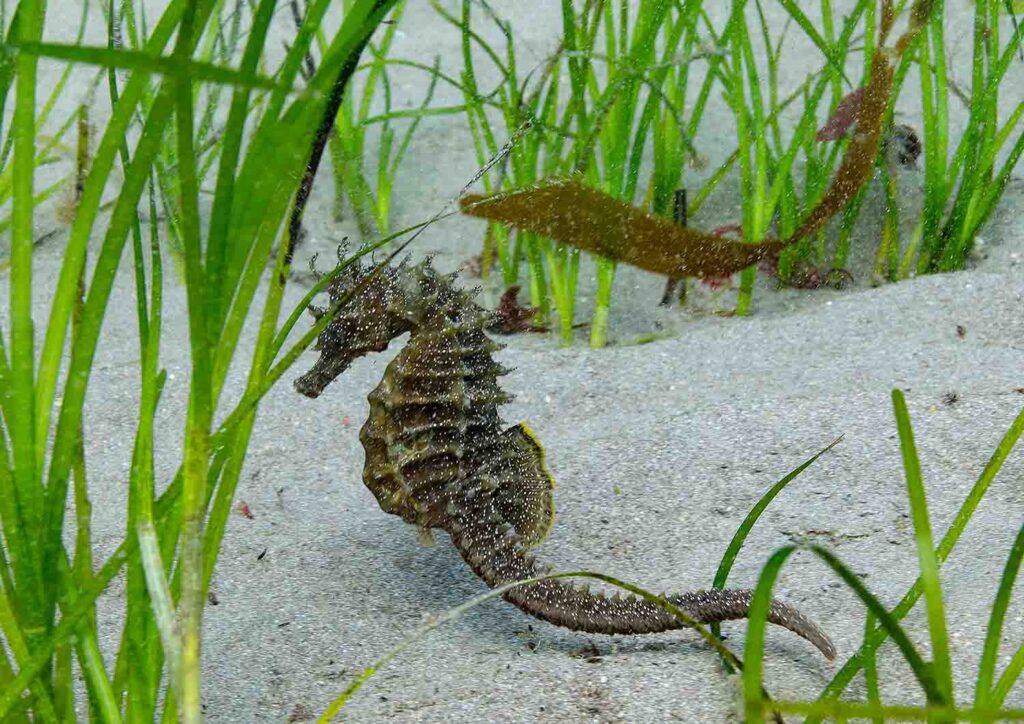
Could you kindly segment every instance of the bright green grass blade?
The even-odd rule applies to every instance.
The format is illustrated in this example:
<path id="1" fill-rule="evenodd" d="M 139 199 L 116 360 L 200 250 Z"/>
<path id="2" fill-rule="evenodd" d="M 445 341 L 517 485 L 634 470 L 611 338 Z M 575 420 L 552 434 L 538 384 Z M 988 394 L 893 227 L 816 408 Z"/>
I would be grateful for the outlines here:
<path id="1" fill-rule="evenodd" d="M 754 525 L 776 496 L 807 468 L 825 453 L 842 441 L 842 435 L 831 443 L 795 468 L 776 483 L 761 497 L 744 519 L 730 541 L 717 569 L 712 586 L 717 589 L 723 589 L 726 585 L 730 572 L 739 553 Z M 720 628 L 718 624 L 714 624 L 711 628 L 716 636 L 720 635 Z"/>
<path id="2" fill-rule="evenodd" d="M 0 55 L 0 130 L 5 119 L 5 115 L 7 96 L 16 74 L 16 55 L 4 53 Z M 22 9 L 27 4 L 19 1 L 8 28 L 0 28 L 3 36 L 2 40 L 5 44 L 13 38 L 18 31 Z M 2 164 L 6 164 L 6 152 L 3 156 Z"/>
<path id="3" fill-rule="evenodd" d="M 924 204 L 921 215 L 923 239 L 938 239 L 949 191 L 953 186 L 947 182 L 948 172 L 947 168 L 948 156 L 946 146 L 949 133 L 948 121 L 940 109 L 944 109 L 948 92 L 945 80 L 945 63 L 941 40 L 941 19 L 938 24 L 931 23 L 918 46 L 924 149 Z M 935 45 L 934 58 L 931 50 Z"/>
<path id="4" fill-rule="evenodd" d="M 0 690 L 3 690 L 14 679 L 14 673 L 9 659 L 5 650 L 0 649 Z M 21 701 L 22 706 L 18 710 L 10 712 L 7 720 L 13 724 L 30 724 L 31 720 L 28 717 L 27 711 L 30 701 L 27 697 Z"/>
<path id="5" fill-rule="evenodd" d="M 814 43 L 825 57 L 836 73 L 850 85 L 850 81 L 846 78 L 844 68 L 845 54 L 841 52 L 837 53 L 835 48 L 822 36 L 813 23 L 793 0 L 778 0 L 779 4 L 783 7 L 793 20 Z"/>
<path id="6" fill-rule="evenodd" d="M 876 653 L 876 649 L 868 649 L 865 654 L 864 665 L 864 676 L 869 706 L 882 707 L 880 693 Z M 876 629 L 877 621 L 869 611 L 865 617 L 864 634 L 864 640 Z M 884 724 L 884 719 L 880 717 L 875 717 L 872 724 Z"/>
<path id="7" fill-rule="evenodd" d="M 998 652 L 1002 639 L 1003 625 L 1024 554 L 1024 524 L 1018 532 L 1005 565 L 990 614 L 983 651 L 981 656 L 975 691 L 974 707 L 981 709 L 988 707 Z"/>
<path id="8" fill-rule="evenodd" d="M 273 90 L 279 89 L 288 90 L 272 79 L 249 73 L 244 73 L 206 62 L 175 58 L 171 56 L 157 55 L 141 51 L 44 42 L 26 42 L 12 45 L 28 55 L 112 68 L 117 68 L 146 73 L 154 73 L 178 77 L 189 77 L 193 82 L 221 84 Z"/>
<path id="9" fill-rule="evenodd" d="M 19 672 L 24 669 L 31 657 L 26 640 L 18 624 L 16 615 L 5 591 L 0 590 L 0 629 L 3 633 L 5 641 L 19 665 Z M 31 683 L 31 690 L 36 699 L 37 713 L 43 721 L 57 721 L 54 705 L 50 698 L 49 693 L 41 682 L 36 680 Z M 23 688 L 31 682 L 27 681 L 15 690 L 13 683 L 8 686 L 8 691 L 13 691 L 15 695 L 20 696 Z"/>
<path id="10" fill-rule="evenodd" d="M 214 362 L 213 390 L 215 399 L 221 391 L 244 325 L 249 317 L 251 305 L 266 271 L 268 258 L 278 237 L 277 231 L 290 203 L 294 187 L 290 180 L 302 175 L 306 150 L 289 143 L 289 138 L 301 137 L 306 138 L 314 131 L 323 113 L 323 105 L 296 106 L 289 111 L 303 114 L 294 124 L 284 121 L 272 130 L 268 130 L 268 150 L 263 154 L 264 168 L 278 169 L 272 179 L 255 180 L 246 204 L 246 217 L 233 220 L 222 285 L 226 296 L 234 296 L 230 304 Z M 235 192 L 239 194 L 248 182 L 240 175 Z M 244 169 L 256 154 L 249 153 L 243 164 Z M 287 274 L 287 270 L 275 270 L 276 274 Z"/>
<path id="11" fill-rule="evenodd" d="M 1021 102 L 1011 114 L 1002 127 L 996 137 L 996 140 L 990 152 L 990 158 L 985 159 L 989 163 L 994 163 L 994 158 L 1009 139 L 1018 124 L 1024 116 L 1024 102 Z"/>
<path id="12" fill-rule="evenodd" d="M 413 109 L 392 111 L 371 116 L 364 121 L 365 125 L 385 124 L 397 119 L 412 119 L 417 122 L 424 118 L 454 115 L 467 112 L 468 108 L 466 104 L 457 104 L 453 105 L 425 107 Z"/>
<path id="13" fill-rule="evenodd" d="M 35 165 L 35 115 L 37 58 L 18 53 L 16 61 L 16 99 L 11 131 L 14 137 L 12 225 L 11 229 L 10 336 L 10 404 L 5 411 L 5 419 L 11 444 L 15 501 L 21 523 L 28 534 L 25 538 L 26 547 L 14 561 L 17 590 L 10 593 L 18 596 L 17 611 L 25 618 L 21 622 L 26 634 L 26 644 L 30 650 L 52 627 L 52 591 L 43 582 L 56 572 L 47 567 L 46 552 L 48 543 L 44 529 L 45 493 L 35 464 L 37 448 L 45 447 L 35 430 L 34 370 L 35 331 L 32 315 L 33 180 Z M 34 41 L 42 33 L 43 9 L 40 3 L 28 2 L 20 16 L 17 38 Z"/>
<path id="14" fill-rule="evenodd" d="M 126 588 L 126 615 L 120 650 L 129 652 L 129 660 L 119 654 L 114 689 L 121 691 L 123 681 L 128 687 L 127 719 L 154 720 L 165 652 L 168 665 L 168 683 L 172 693 L 180 689 L 180 646 L 167 575 L 170 552 L 161 551 L 154 513 L 153 432 L 158 404 L 167 373 L 159 371 L 159 356 L 163 309 L 162 302 L 163 276 L 158 224 L 150 224 L 150 253 L 152 280 L 148 321 L 141 317 L 147 313 L 143 299 L 138 308 L 140 330 L 147 329 L 147 336 L 140 335 L 141 361 L 140 411 L 129 481 L 129 526 L 138 543 L 140 555 L 128 565 Z M 150 218 L 156 218 L 156 171 L 151 169 L 148 191 Z M 136 270 L 137 277 L 144 275 L 143 260 L 138 258 Z M 164 651 L 158 651 L 154 628 Z M 145 294 L 139 279 L 136 294 Z"/>
<path id="15" fill-rule="evenodd" d="M 974 219 L 974 223 L 966 233 L 967 238 L 972 238 L 981 226 L 989 219 L 1004 191 L 1018 162 L 1024 153 L 1024 133 L 1022 131 L 995 178 L 989 184 L 983 200 L 979 205 L 980 208 Z"/>
<path id="16" fill-rule="evenodd" d="M 993 453 L 985 468 L 961 506 L 935 551 L 936 560 L 940 565 L 947 559 L 1002 466 L 1024 431 L 1024 409 L 1017 416 Z M 859 651 L 845 663 L 821 693 L 819 700 L 836 700 L 861 668 L 865 651 L 876 649 L 889 636 L 884 628 L 877 628 L 864 643 Z M 893 618 L 900 620 L 909 612 L 923 592 L 923 585 L 920 576 L 892 611 Z M 810 717 L 807 722 L 816 722 L 821 720 Z"/>
<path id="17" fill-rule="evenodd" d="M 174 77 L 175 111 L 181 222 L 185 267 L 185 277 L 191 364 L 189 402 L 184 445 L 182 500 L 182 539 L 178 562 L 182 583 L 178 606 L 178 618 L 180 625 L 180 661 L 171 664 L 180 676 L 176 694 L 181 720 L 186 724 L 197 724 L 202 721 L 200 650 L 202 615 L 205 603 L 203 580 L 204 551 L 202 544 L 207 492 L 206 487 L 210 454 L 210 436 L 214 410 L 212 387 L 212 356 L 206 298 L 209 293 L 203 259 L 194 146 L 194 101 L 189 78 L 183 68 L 177 68 Z M 197 25 L 194 7 L 185 11 L 172 58 L 185 65 L 188 61 L 203 26 Z"/>
<path id="18" fill-rule="evenodd" d="M 772 588 L 784 563 L 800 546 L 791 545 L 779 549 L 771 556 L 763 569 L 751 602 L 744 657 L 745 667 L 743 675 L 745 708 L 749 722 L 761 721 L 764 640 L 768 611 L 772 598 Z M 896 619 L 874 595 L 869 592 L 857 575 L 831 552 L 821 546 L 808 546 L 807 549 L 822 559 L 861 600 L 895 643 L 910 667 L 929 703 L 945 706 L 947 703 L 940 684 L 935 678 L 931 667 L 920 655 Z"/>
<path id="19" fill-rule="evenodd" d="M 113 692 L 110 680 L 107 674 L 97 639 L 95 627 L 90 625 L 86 630 L 79 629 L 76 635 L 75 647 L 77 657 L 87 683 L 90 700 L 95 702 L 95 706 L 99 720 L 113 724 L 120 724 L 121 720 L 119 707 Z"/>
<path id="20" fill-rule="evenodd" d="M 149 604 L 162 642 L 169 670 L 169 684 L 177 694 L 180 701 L 182 684 L 181 657 L 181 638 L 172 598 L 159 545 L 156 529 L 151 519 L 143 519 L 138 523 L 135 533 L 137 538 L 142 566 L 145 576 Z"/>
<path id="21" fill-rule="evenodd" d="M 567 57 L 571 93 L 566 113 L 567 118 L 574 113 L 577 126 L 577 133 L 581 134 L 585 132 L 587 121 L 585 102 L 585 88 L 584 61 L 576 55 L 578 50 L 575 13 L 571 0 L 562 0 L 561 4 L 562 14 L 563 44 Z M 577 166 L 581 160 L 577 155 Z"/>
<path id="22" fill-rule="evenodd" d="M 283 168 L 260 153 L 248 152 L 237 168 L 241 138 L 236 138 L 225 150 L 218 179 L 220 193 L 215 215 L 211 215 L 210 237 L 216 243 L 207 262 L 218 283 L 221 298 L 215 303 L 219 311 L 214 329 L 220 328 L 224 341 L 218 355 L 228 357 L 226 365 L 234 351 L 236 326 L 240 334 L 240 317 L 247 315 L 251 299 L 249 282 L 240 282 L 250 253 L 259 254 L 261 269 L 269 254 L 269 248 L 254 248 L 253 241 L 265 205 L 263 200 L 268 188 L 279 189 L 279 196 L 290 197 L 292 186 L 287 180 L 302 172 Z M 249 149 L 272 149 L 276 152 L 291 149 L 293 155 L 301 155 L 303 147 L 291 141 L 281 148 L 281 140 L 269 137 L 280 132 L 284 120 L 280 116 L 287 98 L 285 89 L 293 85 L 328 4 L 328 0 L 316 0 L 307 9 L 305 17 L 276 75 L 279 85 L 269 96 L 249 141 Z M 258 10 L 243 60 L 243 73 L 255 73 L 273 10 L 264 0 Z M 235 91 L 229 118 L 232 129 L 240 128 L 246 114 L 247 95 Z M 323 100 L 326 89 L 323 66 L 315 78 L 316 84 L 307 87 L 309 97 L 295 101 L 301 107 Z M 232 296 L 235 302 L 234 321 L 222 322 L 232 304 Z M 293 129 L 297 137 L 303 137 L 309 126 Z M 268 167 L 278 167 L 285 175 L 265 173 Z M 214 399 L 218 398 L 220 388 L 215 371 Z M 248 204 L 233 204 L 234 197 L 247 199 Z M 268 221 L 276 226 L 281 220 L 279 215 Z M 331 62 L 338 63 L 336 56 Z"/>
<path id="23" fill-rule="evenodd" d="M 16 590 L 13 575 L 13 569 L 7 554 L 20 556 L 20 551 L 26 548 L 25 536 L 26 531 L 18 527 L 20 521 L 14 504 L 13 475 L 10 465 L 10 451 L 4 424 L 0 424 L 0 530 L 3 534 L 0 538 L 0 590 L 12 592 Z M 7 364 L 5 347 L 2 334 L 0 334 L 0 421 L 9 405 L 9 369 Z"/>
<path id="24" fill-rule="evenodd" d="M 73 453 L 74 502 L 76 528 L 73 566 L 67 559 L 66 550 L 62 549 L 57 562 L 63 590 L 59 606 L 64 610 L 74 603 L 78 586 L 88 583 L 93 571 L 92 538 L 92 505 L 88 495 L 88 485 L 82 424 L 80 418 Z M 100 652 L 97 638 L 95 610 L 91 610 L 78 628 L 72 641 L 86 685 L 90 717 L 117 724 L 121 721 L 119 708 Z M 84 177 L 84 169 L 88 161 L 88 118 L 84 106 L 79 109 L 79 134 L 76 161 L 78 182 Z M 83 306 L 81 296 L 74 299 L 71 327 L 72 340 L 76 337 L 82 321 Z M 67 677 L 64 681 L 58 681 L 58 685 L 67 686 L 71 709 L 74 705 L 74 688 L 71 668 L 58 675 Z M 84 294 L 84 273 L 79 282 Z"/>
<path id="25" fill-rule="evenodd" d="M 939 563 L 935 553 L 925 491 L 906 401 L 901 390 L 893 389 L 892 396 L 902 456 L 912 520 L 917 544 L 919 564 L 928 617 L 935 671 L 945 703 L 954 707 L 952 669 L 939 572 Z"/>
<path id="26" fill-rule="evenodd" d="M 33 207 L 37 207 L 54 196 L 62 189 L 66 187 L 72 176 L 68 174 L 36 194 L 32 200 Z M 0 220 L 0 233 L 6 232 L 12 223 L 12 215 Z"/>
<path id="27" fill-rule="evenodd" d="M 988 701 L 989 706 L 993 708 L 1000 707 L 1012 688 L 1018 681 L 1024 668 L 1024 645 L 1021 645 L 1014 654 L 1009 663 L 997 682 Z"/>
<path id="28" fill-rule="evenodd" d="M 56 714 L 60 721 L 68 721 L 72 719 L 71 712 L 75 711 L 75 700 L 72 682 L 74 677 L 72 670 L 72 653 L 70 645 L 64 643 L 55 653 L 51 676 L 51 689 L 53 693 L 52 697 Z M 90 695 L 88 703 L 91 714 L 98 711 L 93 699 Z M 95 713 L 93 718 L 98 719 L 100 714 Z"/>
<path id="29" fill-rule="evenodd" d="M 229 232 L 228 228 L 234 202 L 235 176 L 244 136 L 245 123 L 249 108 L 250 93 L 247 86 L 235 87 L 225 128 L 224 143 L 221 152 L 213 205 L 209 222 L 207 255 L 206 262 L 207 272 L 209 316 L 212 333 L 217 333 L 222 328 L 226 293 L 222 287 Z M 240 72 L 245 78 L 254 74 L 262 54 L 276 2 L 275 0 L 262 0 L 254 14 L 253 23 L 240 66 Z"/>
<path id="30" fill-rule="evenodd" d="M 728 52 L 730 64 L 724 69 L 727 101 L 736 121 L 740 175 L 740 193 L 742 200 L 742 225 L 745 238 L 759 239 L 762 233 L 760 229 L 764 213 L 764 189 L 756 183 L 767 174 L 766 164 L 759 162 L 765 149 L 762 127 L 758 125 L 761 108 L 756 64 L 752 60 L 752 53 L 745 11 L 747 0 L 733 0 L 730 18 L 722 37 L 729 39 Z M 742 272 L 735 313 L 740 317 L 749 313 L 757 269 L 747 269 Z M 751 98 L 747 99 L 748 85 Z"/>
<path id="31" fill-rule="evenodd" d="M 139 331 L 140 350 L 145 350 L 149 342 L 149 321 L 146 306 L 146 277 L 141 228 L 137 215 L 131 226 L 135 269 L 136 305 L 137 324 Z M 112 108 L 117 105 L 120 96 L 117 73 L 114 68 L 108 68 L 106 73 L 109 98 Z M 108 18 L 107 35 L 108 47 L 113 48 L 116 38 L 116 30 L 115 26 L 116 12 L 113 7 L 113 0 L 108 0 L 107 14 Z M 130 153 L 126 137 L 118 148 L 122 169 L 126 169 L 130 163 Z M 145 366 L 145 360 L 140 353 L 140 362 Z M 152 184 L 156 182 L 151 179 L 151 196 L 153 192 Z M 156 224 L 150 225 L 155 228 Z M 155 213 L 152 218 L 156 218 Z"/>

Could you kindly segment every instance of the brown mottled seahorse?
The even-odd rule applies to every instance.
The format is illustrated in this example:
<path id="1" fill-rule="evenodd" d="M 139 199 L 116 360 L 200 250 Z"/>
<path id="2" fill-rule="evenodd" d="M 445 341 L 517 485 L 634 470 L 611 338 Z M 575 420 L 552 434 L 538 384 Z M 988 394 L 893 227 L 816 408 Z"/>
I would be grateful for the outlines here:
<path id="1" fill-rule="evenodd" d="M 315 398 L 356 359 L 370 352 L 385 350 L 392 339 L 409 332 L 409 340 L 387 368 L 382 381 L 369 395 L 370 414 L 359 435 L 366 454 L 363 479 L 383 510 L 416 525 L 426 539 L 433 528 L 445 531 L 469 566 L 490 588 L 547 573 L 528 551 L 544 539 L 554 520 L 553 478 L 546 468 L 543 449 L 525 424 L 505 428 L 497 408 L 513 398 L 498 386 L 498 378 L 509 371 L 493 360 L 492 353 L 503 348 L 484 334 L 492 316 L 473 301 L 472 295 L 453 286 L 454 276 L 439 275 L 427 261 L 414 266 L 406 262 L 384 269 L 341 309 L 317 340 L 320 356 L 313 368 L 294 383 L 299 393 Z M 574 630 L 608 634 L 641 634 L 681 628 L 685 625 L 657 605 L 637 596 L 607 596 L 559 578 L 512 587 L 503 597 L 531 616 Z M 699 622 L 710 623 L 747 617 L 752 594 L 751 590 L 715 589 L 664 596 Z M 768 620 L 803 636 L 831 660 L 836 652 L 828 636 L 793 606 L 773 600 Z M 329 285 L 330 302 L 336 304 L 371 271 L 355 263 Z M 324 311 L 312 308 L 315 317 Z"/>

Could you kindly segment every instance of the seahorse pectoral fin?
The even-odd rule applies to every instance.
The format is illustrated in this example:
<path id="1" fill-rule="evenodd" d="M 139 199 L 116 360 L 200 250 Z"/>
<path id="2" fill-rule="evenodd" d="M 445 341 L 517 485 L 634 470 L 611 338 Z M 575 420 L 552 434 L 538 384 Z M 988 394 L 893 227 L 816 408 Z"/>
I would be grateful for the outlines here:
<path id="1" fill-rule="evenodd" d="M 491 471 L 498 488 L 493 494 L 493 499 L 506 521 L 512 525 L 525 546 L 532 547 L 543 541 L 553 524 L 555 511 L 553 498 L 554 478 L 546 466 L 544 449 L 537 438 L 524 422 L 506 429 L 502 436 L 505 443 L 501 463 Z"/>

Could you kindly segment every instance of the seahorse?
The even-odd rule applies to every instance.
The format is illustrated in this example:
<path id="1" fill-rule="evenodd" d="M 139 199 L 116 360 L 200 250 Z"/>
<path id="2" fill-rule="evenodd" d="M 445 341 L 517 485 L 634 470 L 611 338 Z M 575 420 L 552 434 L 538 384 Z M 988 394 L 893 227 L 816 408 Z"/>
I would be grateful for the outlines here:
<path id="1" fill-rule="evenodd" d="M 546 465 L 544 449 L 525 423 L 505 428 L 498 408 L 514 399 L 498 383 L 510 370 L 494 360 L 493 355 L 503 347 L 485 333 L 494 316 L 474 302 L 475 293 L 455 287 L 455 275 L 441 275 L 427 261 L 414 265 L 407 260 L 376 271 L 354 262 L 327 287 L 332 306 L 352 295 L 318 337 L 319 359 L 294 385 L 299 392 L 314 399 L 358 357 L 385 350 L 393 339 L 408 333 L 408 341 L 387 367 L 381 383 L 369 394 L 370 413 L 359 434 L 366 455 L 362 478 L 382 509 L 417 527 L 426 543 L 434 529 L 446 532 L 466 563 L 490 588 L 548 573 L 530 551 L 545 538 L 554 521 L 553 478 Z M 685 624 L 654 603 L 637 596 L 606 595 L 565 579 L 548 579 L 508 589 L 503 598 L 531 616 L 576 631 L 607 634 L 644 634 L 682 628 Z M 752 597 L 751 590 L 714 589 L 663 596 L 699 622 L 706 624 L 747 617 Z M 836 655 L 832 641 L 819 627 L 792 606 L 775 599 L 770 605 L 769 620 L 805 638 L 831 660 Z M 312 315 L 320 317 L 325 310 L 311 306 Z M 357 295 L 350 294 L 358 283 L 364 285 Z"/>

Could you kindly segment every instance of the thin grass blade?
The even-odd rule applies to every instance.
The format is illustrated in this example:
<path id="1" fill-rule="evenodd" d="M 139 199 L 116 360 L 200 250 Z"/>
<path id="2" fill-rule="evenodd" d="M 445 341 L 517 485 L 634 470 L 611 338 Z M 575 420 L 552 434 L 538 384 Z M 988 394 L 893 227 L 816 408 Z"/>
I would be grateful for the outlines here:
<path id="1" fill-rule="evenodd" d="M 952 667 L 939 572 L 939 562 L 935 554 L 926 496 L 912 429 L 904 395 L 900 389 L 893 389 L 892 396 L 907 486 L 912 522 L 914 527 L 922 585 L 927 609 L 935 672 L 945 704 L 954 706 L 953 694 Z"/>
<path id="2" fill-rule="evenodd" d="M 842 441 L 843 437 L 841 436 L 795 468 L 776 483 L 760 498 L 738 527 L 725 551 L 718 567 L 712 584 L 714 588 L 721 589 L 725 587 L 730 573 L 735 561 L 751 530 L 768 506 L 783 489 L 819 458 Z M 715 624 L 710 628 L 715 635 L 719 635 L 719 626 Z"/>
<path id="3" fill-rule="evenodd" d="M 1004 568 L 990 615 L 986 633 L 985 642 L 979 665 L 979 671 L 976 684 L 974 706 L 984 711 L 990 704 L 990 699 L 994 698 L 991 691 L 999 648 L 1002 640 L 1003 626 L 1015 584 L 1024 556 L 1024 525 L 1022 525 L 1017 534 Z"/>

